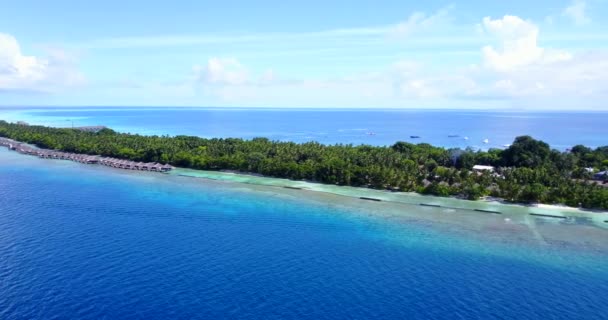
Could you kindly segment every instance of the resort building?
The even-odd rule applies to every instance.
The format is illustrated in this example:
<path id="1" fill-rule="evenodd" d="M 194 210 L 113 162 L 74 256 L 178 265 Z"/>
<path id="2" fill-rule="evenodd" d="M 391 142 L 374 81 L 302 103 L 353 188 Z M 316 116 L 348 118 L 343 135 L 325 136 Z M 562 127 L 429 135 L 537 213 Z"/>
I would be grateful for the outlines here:
<path id="1" fill-rule="evenodd" d="M 494 172 L 494 168 L 493 166 L 481 165 L 474 165 L 472 169 L 473 169 L 473 171 L 481 172 L 485 171 Z"/>
<path id="2" fill-rule="evenodd" d="M 601 181 L 608 180 L 608 171 L 602 171 L 595 174 L 594 173 L 593 179 Z"/>
<path id="3" fill-rule="evenodd" d="M 104 126 L 81 126 L 80 127 L 76 127 L 72 128 L 74 129 L 86 132 L 91 132 L 95 133 L 107 128 Z"/>

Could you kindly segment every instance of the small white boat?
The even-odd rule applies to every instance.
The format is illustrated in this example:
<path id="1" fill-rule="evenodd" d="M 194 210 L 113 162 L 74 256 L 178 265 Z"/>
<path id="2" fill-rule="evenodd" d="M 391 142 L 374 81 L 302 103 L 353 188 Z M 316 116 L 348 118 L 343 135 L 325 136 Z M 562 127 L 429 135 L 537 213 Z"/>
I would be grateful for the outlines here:
<path id="1" fill-rule="evenodd" d="M 462 139 L 467 140 L 468 140 L 470 139 L 466 136 Z"/>
<path id="2" fill-rule="evenodd" d="M 489 143 L 489 139 L 485 138 L 487 139 L 484 139 L 483 142 L 484 144 L 488 144 Z"/>

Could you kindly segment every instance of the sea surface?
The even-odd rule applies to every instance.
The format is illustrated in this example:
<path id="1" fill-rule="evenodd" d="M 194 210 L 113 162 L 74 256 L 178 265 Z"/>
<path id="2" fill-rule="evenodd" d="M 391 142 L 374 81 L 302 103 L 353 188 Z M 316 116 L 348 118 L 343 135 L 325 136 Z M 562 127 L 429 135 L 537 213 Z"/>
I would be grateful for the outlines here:
<path id="1" fill-rule="evenodd" d="M 475 203 L 464 201 L 295 182 L 284 180 L 179 169 L 171 174 L 142 173 L 26 156 L 0 148 L 0 319 L 605 319 L 608 312 L 608 222 L 608 214 Z M 0 119 L 61 127 L 104 125 L 122 132 L 217 137 L 265 137 L 282 141 L 389 145 L 397 141 L 424 142 L 447 147 L 476 148 L 503 147 L 517 136 L 527 133 L 562 150 L 581 143 L 592 147 L 608 145 L 608 113 L 532 113 L 471 111 L 369 110 L 249 110 L 201 108 L 146 109 L 118 108 L 0 108 Z M 568 219 L 542 218 L 528 213 L 572 214 Z M 362 194 L 384 199 L 383 203 L 357 199 Z M 479 207 L 504 213 L 488 214 L 470 210 Z M 442 204 L 443 208 L 421 207 L 418 203 Z M 284 189 L 285 185 L 302 187 L 308 190 Z"/>
<path id="2" fill-rule="evenodd" d="M 605 319 L 608 312 L 608 229 L 583 219 L 565 221 L 545 218 L 508 219 L 504 216 L 384 202 L 377 203 L 334 194 L 154 173 L 133 172 L 58 160 L 46 160 L 18 154 L 0 147 L 0 319 Z"/>
<path id="3" fill-rule="evenodd" d="M 300 142 L 315 141 L 327 144 L 343 143 L 381 145 L 391 145 L 397 141 L 406 141 L 414 143 L 424 142 L 439 146 L 482 149 L 503 148 L 520 135 L 529 135 L 550 143 L 553 148 L 564 150 L 578 144 L 595 147 L 608 145 L 608 112 L 529 112 L 432 110 L 385 110 L 363 109 L 352 110 L 320 109 L 237 109 L 215 108 L 131 108 L 126 107 L 98 108 L 0 108 L 0 119 L 61 127 L 96 125 L 104 125 L 119 131 L 144 134 L 192 135 L 206 137 L 235 137 L 242 138 L 265 137 L 275 140 Z"/>

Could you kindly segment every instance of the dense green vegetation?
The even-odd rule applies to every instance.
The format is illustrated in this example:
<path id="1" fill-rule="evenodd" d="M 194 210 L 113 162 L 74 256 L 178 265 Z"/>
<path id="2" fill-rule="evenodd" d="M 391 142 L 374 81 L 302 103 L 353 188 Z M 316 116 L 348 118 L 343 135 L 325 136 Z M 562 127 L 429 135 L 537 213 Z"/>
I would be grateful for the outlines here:
<path id="1" fill-rule="evenodd" d="M 434 147 L 428 144 L 412 144 L 400 141 L 389 147 L 378 147 L 366 145 L 324 145 L 314 142 L 300 144 L 288 142 L 270 141 L 264 137 L 250 140 L 234 139 L 206 139 L 189 136 L 146 136 L 118 133 L 106 128 L 96 134 L 70 129 L 18 125 L 0 121 L 0 136 L 34 144 L 40 147 L 78 153 L 108 156 L 138 161 L 167 163 L 180 167 L 210 170 L 235 170 L 298 180 L 302 179 L 338 185 L 364 186 L 373 188 L 416 192 L 441 196 L 459 196 L 469 199 L 476 199 L 489 195 L 503 198 L 509 201 L 531 203 L 559 203 L 575 206 L 608 209 L 608 189 L 589 181 L 592 174 L 585 169 L 605 170 L 608 165 L 608 146 L 593 150 L 583 146 L 574 146 L 570 152 L 553 151 L 547 144 L 527 136 L 518 137 L 510 147 L 504 150 L 475 151 Z M 478 173 L 471 170 L 475 164 L 496 166 L 495 173 L 488 172 Z"/>

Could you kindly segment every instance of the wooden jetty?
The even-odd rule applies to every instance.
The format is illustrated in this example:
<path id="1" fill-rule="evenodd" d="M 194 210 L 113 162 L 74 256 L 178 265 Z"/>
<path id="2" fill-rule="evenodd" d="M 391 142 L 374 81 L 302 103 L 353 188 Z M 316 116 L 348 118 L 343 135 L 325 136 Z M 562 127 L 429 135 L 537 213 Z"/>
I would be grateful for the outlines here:
<path id="1" fill-rule="evenodd" d="M 174 168 L 168 164 L 152 163 L 146 163 L 99 156 L 64 152 L 53 150 L 35 148 L 29 145 L 10 139 L 0 137 L 0 146 L 6 147 L 10 150 L 13 150 L 22 154 L 37 156 L 41 158 L 48 159 L 68 160 L 85 164 L 98 164 L 114 168 L 129 170 L 133 170 L 159 172 L 166 172 L 170 171 Z"/>

